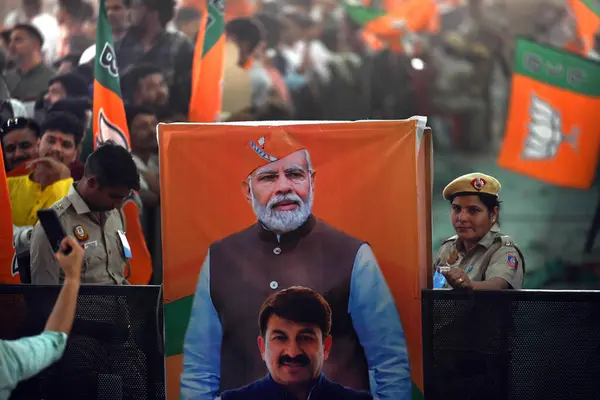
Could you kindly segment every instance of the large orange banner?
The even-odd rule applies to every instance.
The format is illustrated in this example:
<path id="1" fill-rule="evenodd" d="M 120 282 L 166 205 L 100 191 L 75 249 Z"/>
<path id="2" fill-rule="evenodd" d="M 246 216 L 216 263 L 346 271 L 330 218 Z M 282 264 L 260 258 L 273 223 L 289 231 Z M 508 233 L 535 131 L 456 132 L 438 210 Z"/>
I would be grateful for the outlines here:
<path id="1" fill-rule="evenodd" d="M 258 308 L 269 294 L 293 285 L 309 286 L 322 293 L 332 306 L 334 326 L 349 315 L 353 322 L 339 329 L 356 330 L 355 336 L 334 332 L 332 354 L 323 367 L 328 378 L 375 393 L 382 399 L 422 398 L 421 315 L 420 290 L 427 285 L 431 263 L 431 210 L 432 156 L 431 135 L 423 117 L 400 121 L 385 121 L 281 123 L 162 124 L 158 125 L 161 166 L 161 190 L 167 377 L 167 398 L 213 399 L 221 391 L 248 384 L 267 371 L 256 345 Z M 277 214 L 270 206 L 283 192 L 296 207 L 293 212 Z M 340 351 L 349 347 L 357 334 L 362 356 Z M 267 252 L 264 245 L 276 236 L 271 231 L 279 232 L 280 246 L 274 240 Z M 278 260 L 287 260 L 284 267 L 266 272 Z M 335 366 L 342 358 L 348 362 L 342 369 Z M 360 368 L 368 359 L 368 367 Z"/>

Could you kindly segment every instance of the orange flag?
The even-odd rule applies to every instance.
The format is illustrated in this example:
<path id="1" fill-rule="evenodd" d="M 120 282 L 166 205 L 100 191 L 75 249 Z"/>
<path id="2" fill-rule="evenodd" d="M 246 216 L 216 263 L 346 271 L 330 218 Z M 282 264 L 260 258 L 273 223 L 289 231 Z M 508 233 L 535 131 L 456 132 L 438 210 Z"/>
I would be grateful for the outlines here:
<path id="1" fill-rule="evenodd" d="M 226 0 L 225 3 L 225 20 L 228 21 L 232 19 L 250 17 L 256 12 L 257 8 L 256 4 L 254 0 Z"/>
<path id="2" fill-rule="evenodd" d="M 94 110 L 93 120 L 94 144 L 95 149 L 105 141 L 111 140 L 131 151 L 130 141 L 124 105 L 122 100 L 119 77 L 111 31 L 106 12 L 105 0 L 100 0 L 96 39 L 95 77 L 93 106 Z M 128 279 L 131 284 L 149 284 L 152 272 L 152 261 L 145 240 L 139 218 L 139 210 L 134 200 L 130 200 L 123 206 L 126 222 L 127 237 L 130 245 L 132 254 L 130 275 Z"/>
<path id="3" fill-rule="evenodd" d="M 192 92 L 190 102 L 188 118 L 190 122 L 215 122 L 219 120 L 222 102 L 222 84 L 225 52 L 224 17 L 223 0 L 204 0 L 203 4 L 201 22 L 195 49 L 192 76 Z"/>
<path id="4" fill-rule="evenodd" d="M 11 207 L 7 181 L 7 177 L 5 172 L 4 157 L 0 145 L 0 209 L 3 217 L 0 220 L 0 284 L 16 284 L 20 283 L 20 277 L 14 263 L 14 259 L 15 251 L 13 245 L 13 231 Z"/>
<path id="5" fill-rule="evenodd" d="M 600 28 L 600 4 L 593 0 L 569 0 L 569 4 L 577 21 L 577 31 L 583 45 L 583 54 L 588 54 L 594 47 L 596 34 Z"/>
<path id="6" fill-rule="evenodd" d="M 439 15 L 438 8 L 434 0 L 405 0 L 401 2 L 390 4 L 391 9 L 383 10 L 351 4 L 346 1 L 344 5 L 349 18 L 362 27 L 363 31 L 367 32 L 363 38 L 373 35 L 387 45 L 394 51 L 401 51 L 411 54 L 415 53 L 418 40 L 415 34 L 419 32 L 436 33 L 439 29 Z"/>
<path id="7" fill-rule="evenodd" d="M 518 39 L 517 44 L 510 107 L 504 142 L 499 157 L 499 166 L 556 185 L 583 189 L 591 187 L 598 162 L 600 139 L 598 127 L 600 120 L 600 64 L 568 52 L 522 39 Z"/>

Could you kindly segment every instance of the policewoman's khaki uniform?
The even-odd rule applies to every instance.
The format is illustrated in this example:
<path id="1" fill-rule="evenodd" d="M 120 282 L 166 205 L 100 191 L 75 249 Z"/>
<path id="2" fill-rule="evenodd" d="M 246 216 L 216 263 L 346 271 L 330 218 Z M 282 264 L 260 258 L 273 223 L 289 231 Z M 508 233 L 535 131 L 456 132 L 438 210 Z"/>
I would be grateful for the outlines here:
<path id="1" fill-rule="evenodd" d="M 501 278 L 507 281 L 512 289 L 522 289 L 525 267 L 524 256 L 511 237 L 503 234 L 499 229 L 498 225 L 494 224 L 489 232 L 470 250 L 466 251 L 461 242 L 456 235 L 444 241 L 437 255 L 434 265 L 434 273 L 439 272 L 439 267 L 461 268 L 472 281 L 485 281 L 494 278 Z M 455 194 L 470 193 L 476 195 L 482 193 L 498 196 L 501 186 L 495 178 L 481 173 L 472 173 L 460 177 L 451 182 L 443 191 L 443 199 L 450 200 Z M 444 280 L 442 288 L 450 288 L 449 284 Z"/>

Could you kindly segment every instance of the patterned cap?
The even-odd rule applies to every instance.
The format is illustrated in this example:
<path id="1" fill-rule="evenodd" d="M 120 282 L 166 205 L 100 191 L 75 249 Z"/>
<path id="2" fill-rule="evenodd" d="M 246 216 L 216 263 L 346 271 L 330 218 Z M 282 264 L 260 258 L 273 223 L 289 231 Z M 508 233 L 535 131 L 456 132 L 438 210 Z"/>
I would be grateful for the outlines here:
<path id="1" fill-rule="evenodd" d="M 255 170 L 260 167 L 287 157 L 289 155 L 305 148 L 299 142 L 292 134 L 286 132 L 284 128 L 272 127 L 265 135 L 260 137 L 255 140 L 249 142 L 247 151 L 244 152 L 244 162 L 247 167 L 249 175 Z"/>

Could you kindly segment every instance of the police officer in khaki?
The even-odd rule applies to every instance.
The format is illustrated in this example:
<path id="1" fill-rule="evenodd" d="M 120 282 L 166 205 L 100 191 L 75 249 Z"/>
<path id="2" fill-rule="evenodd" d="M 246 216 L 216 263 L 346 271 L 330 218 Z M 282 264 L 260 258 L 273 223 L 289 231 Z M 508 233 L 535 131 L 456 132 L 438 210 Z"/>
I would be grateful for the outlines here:
<path id="1" fill-rule="evenodd" d="M 456 235 L 445 241 L 439 251 L 434 266 L 434 288 L 446 288 L 484 290 L 522 289 L 525 267 L 523 255 L 511 237 L 504 235 L 499 228 L 499 216 L 500 208 L 499 193 L 501 186 L 500 182 L 491 176 L 476 172 L 459 177 L 446 186 L 443 192 L 443 198 L 451 203 L 451 219 Z"/>
<path id="2" fill-rule="evenodd" d="M 125 223 L 121 208 L 122 204 L 131 194 L 133 190 L 139 190 L 139 173 L 129 152 L 125 149 L 113 143 L 103 145 L 88 157 L 85 167 L 83 178 L 72 186 L 66 196 L 53 205 L 67 234 L 74 236 L 85 251 L 85 260 L 82 270 L 81 283 L 88 284 L 120 285 L 128 284 L 127 280 L 131 251 L 125 235 Z M 42 227 L 38 223 L 35 227 L 30 248 L 32 284 L 62 284 L 64 277 Z"/>

